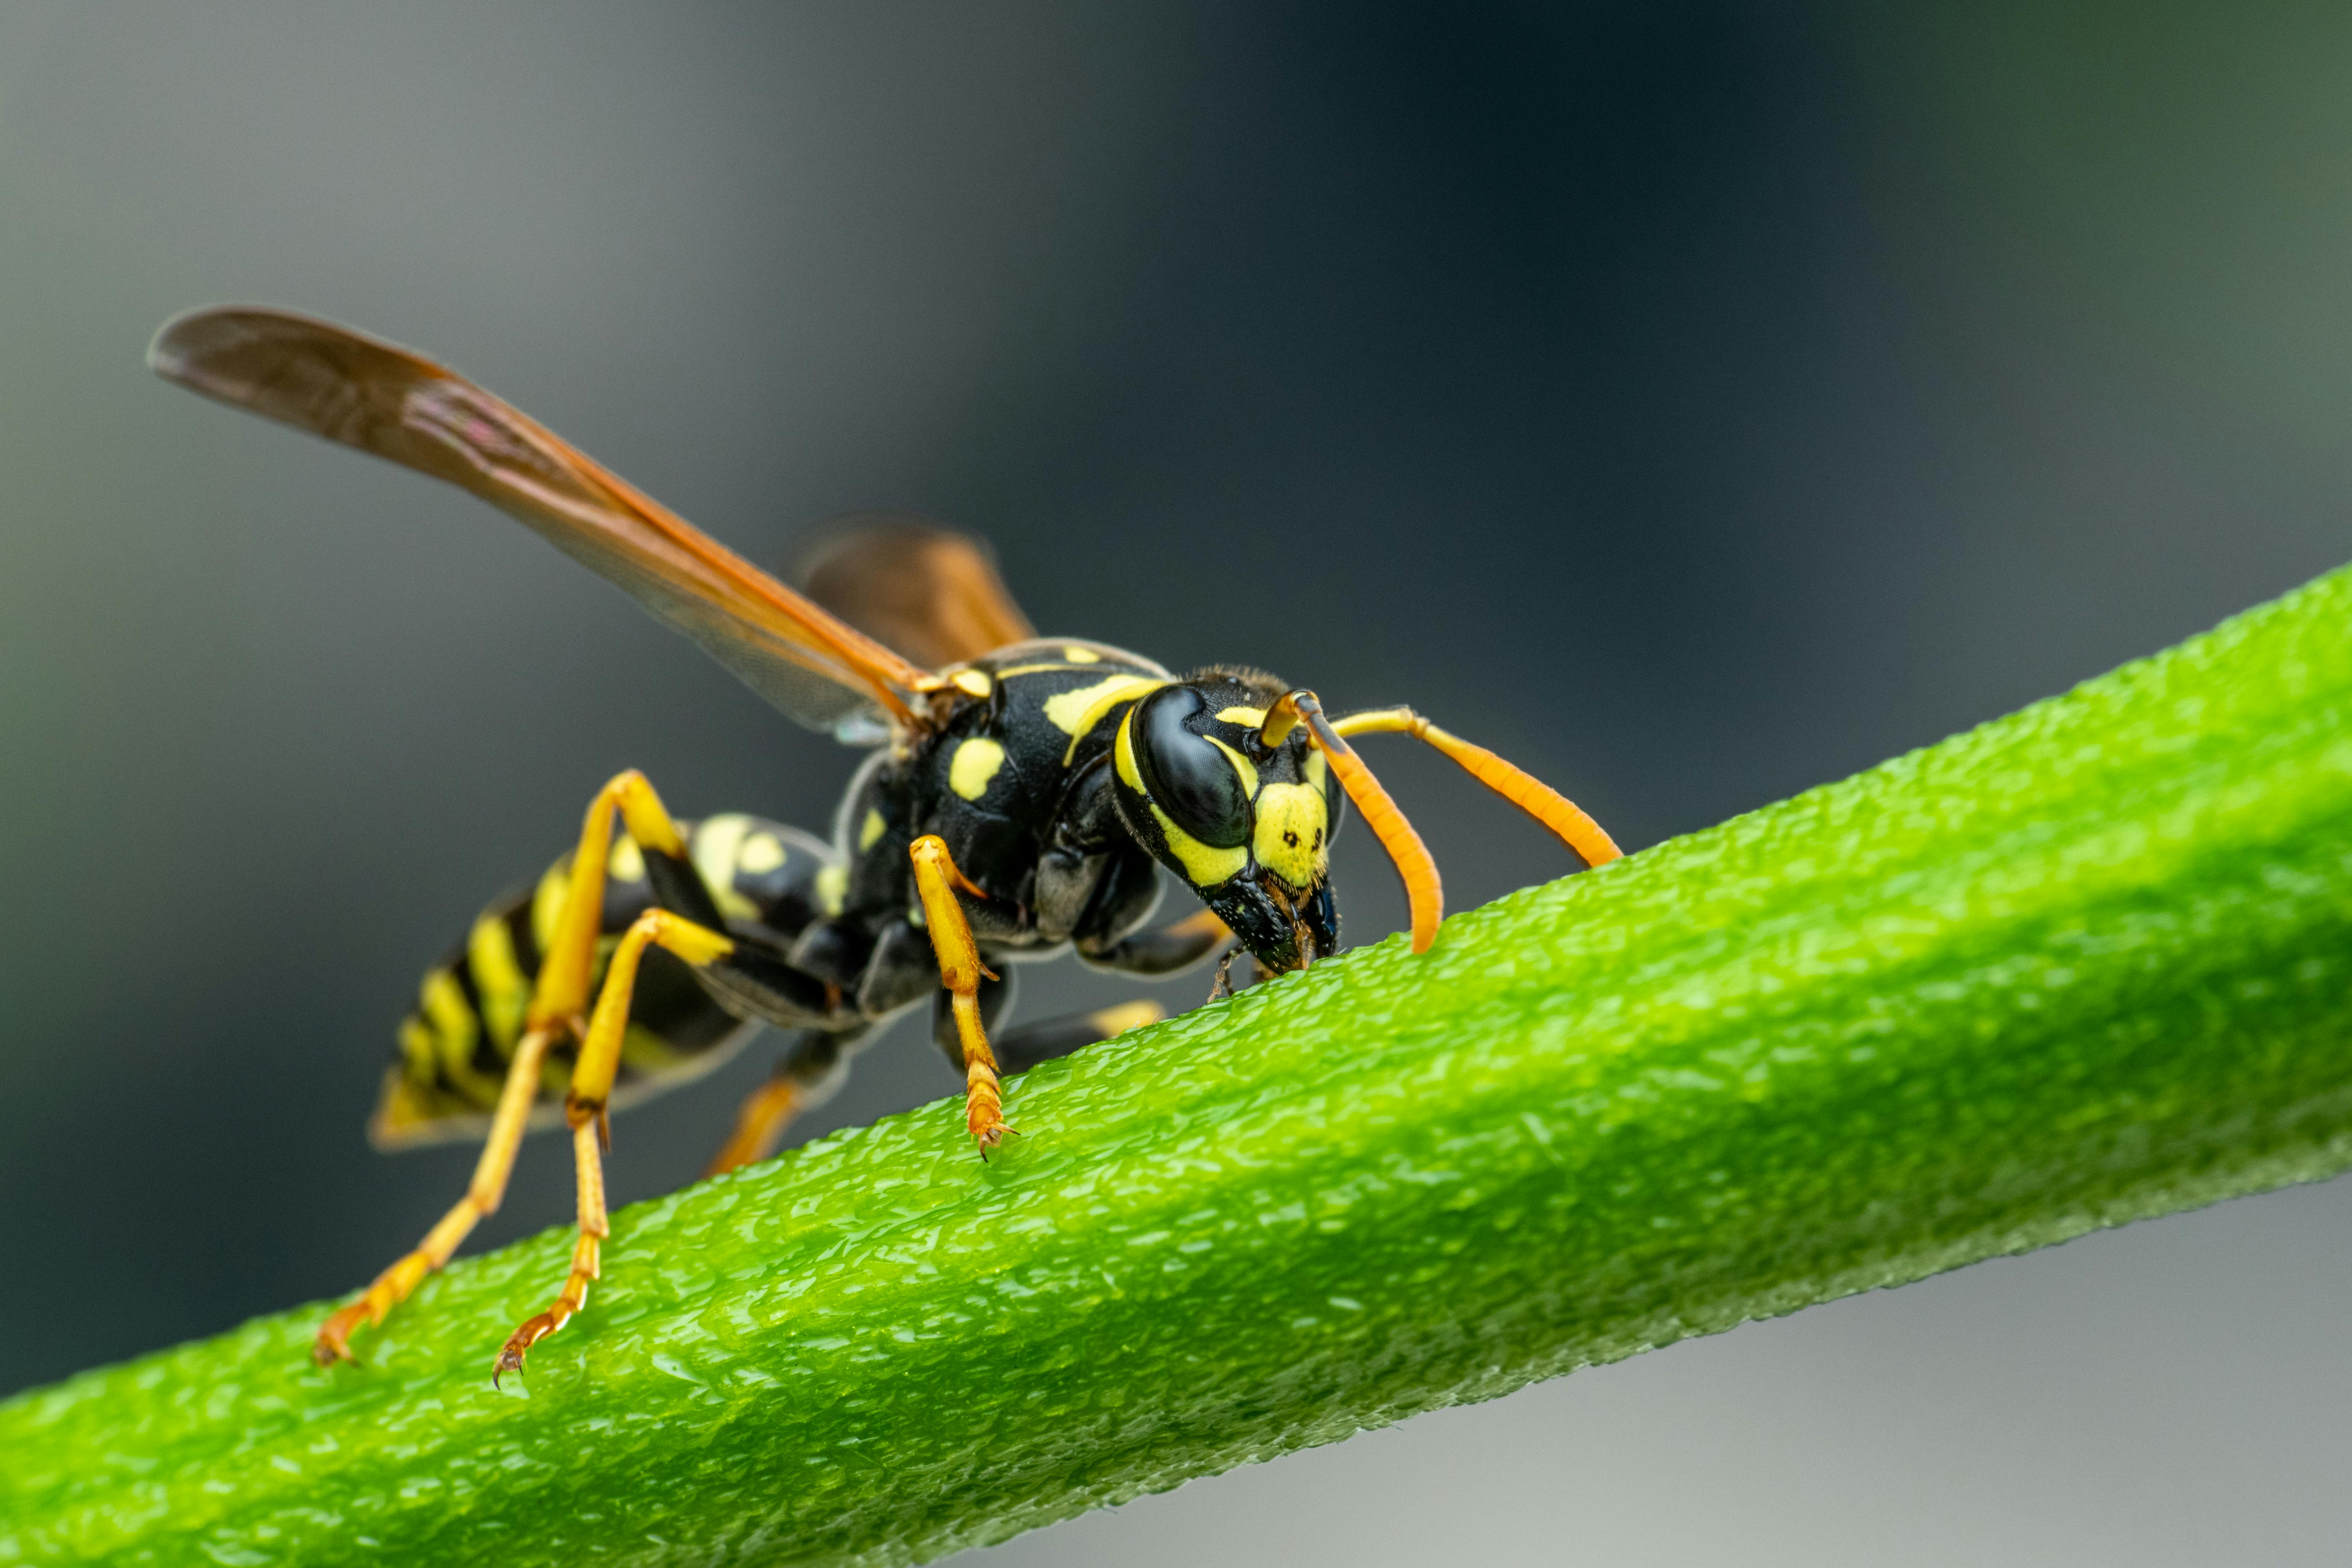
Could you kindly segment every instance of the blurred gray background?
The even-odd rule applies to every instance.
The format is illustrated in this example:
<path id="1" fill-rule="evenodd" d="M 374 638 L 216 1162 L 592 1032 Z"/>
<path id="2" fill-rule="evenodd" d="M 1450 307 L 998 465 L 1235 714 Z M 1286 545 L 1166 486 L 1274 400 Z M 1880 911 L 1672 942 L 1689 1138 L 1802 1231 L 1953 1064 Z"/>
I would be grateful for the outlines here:
<path id="1" fill-rule="evenodd" d="M 545 863 L 604 776 L 641 763 L 681 811 L 750 808 L 822 827 L 854 758 L 784 722 L 612 592 L 467 497 L 193 399 L 148 377 L 140 354 L 166 314 L 230 298 L 329 313 L 447 357 L 754 557 L 849 508 L 917 508 L 989 534 L 1038 624 L 1186 661 L 1261 662 L 1345 705 L 1408 700 L 1557 782 L 1637 848 L 1928 742 L 2177 639 L 2352 556 L 2352 11 L 2155 5 L 14 5 L 0 15 L 0 1389 L 26 1385 L 356 1286 L 413 1240 L 461 1188 L 470 1152 L 373 1156 L 360 1128 L 416 975 L 487 898 Z M 2352 1436 L 2352 1187 L 2338 1184 L 2233 1204 L 1741 1330 L 1149 1500 L 998 1548 L 989 1563 L 2290 1563 L 2339 1557 L 2352 1518 L 2339 1460 Z M 1565 868 L 1555 847 L 1443 767 L 1392 747 L 1379 759 L 1466 907 Z M 631 1200 L 690 1180 L 765 1061 L 760 1051 L 620 1123 L 613 1182 Z M 876 1048 L 812 1134 L 949 1093 L 955 1081 L 912 1034 Z M 569 1218 L 562 1151 L 534 1141 L 488 1244 Z M 1402 903 L 1360 830 L 1339 846 L 1344 909 L 1360 938 L 1398 923 Z M 1061 966 L 1029 973 L 1031 1016 L 1130 988 Z"/>

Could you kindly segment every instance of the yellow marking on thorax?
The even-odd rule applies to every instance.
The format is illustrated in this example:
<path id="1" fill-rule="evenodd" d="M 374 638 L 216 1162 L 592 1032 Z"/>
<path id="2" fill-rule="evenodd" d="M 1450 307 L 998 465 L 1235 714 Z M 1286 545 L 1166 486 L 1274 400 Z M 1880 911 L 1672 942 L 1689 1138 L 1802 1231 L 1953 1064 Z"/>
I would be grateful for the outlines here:
<path id="1" fill-rule="evenodd" d="M 1219 721 L 1255 728 L 1263 727 L 1266 713 L 1260 708 L 1234 704 L 1220 710 L 1213 717 Z"/>
<path id="2" fill-rule="evenodd" d="M 845 905 L 849 872 L 847 865 L 827 865 L 819 872 L 814 881 L 814 890 L 818 907 L 827 918 L 839 917 Z"/>
<path id="3" fill-rule="evenodd" d="M 976 737 L 961 742 L 950 760 L 950 784 L 954 793 L 967 801 L 978 801 L 1003 765 L 1005 759 L 1003 748 L 997 741 L 983 737 Z"/>
<path id="4" fill-rule="evenodd" d="M 1322 791 L 1305 784 L 1276 783 L 1265 785 L 1256 798 L 1254 842 L 1258 862 L 1296 889 L 1310 889 L 1328 873 L 1328 815 Z"/>
<path id="5" fill-rule="evenodd" d="M 887 832 L 887 822 L 877 809 L 870 807 L 860 825 L 856 847 L 861 853 L 870 850 Z"/>
<path id="6" fill-rule="evenodd" d="M 732 886 L 735 870 L 745 838 L 753 829 L 753 818 L 742 814 L 725 814 L 703 820 L 697 827 L 689 847 L 689 858 L 721 913 L 733 919 L 754 920 L 759 915 L 758 904 Z"/>
<path id="7" fill-rule="evenodd" d="M 746 874 L 762 876 L 781 868 L 789 858 L 782 841 L 772 833 L 762 830 L 754 832 L 746 837 L 737 851 L 736 866 Z"/>
<path id="8" fill-rule="evenodd" d="M 1076 746 L 1112 707 L 1167 684 L 1163 681 L 1133 674 L 1112 675 L 1097 683 L 1064 692 L 1043 703 L 1045 718 L 1072 737 L 1062 762 L 1066 768 L 1074 758 Z"/>
<path id="9" fill-rule="evenodd" d="M 958 671 L 950 677 L 950 683 L 973 699 L 986 699 L 992 689 L 992 681 L 987 673 L 977 669 L 966 668 Z"/>
<path id="10" fill-rule="evenodd" d="M 1065 658 L 1073 664 L 1090 664 L 1101 662 L 1101 656 L 1093 650 L 1077 645 L 1067 645 L 1063 649 Z"/>
<path id="11" fill-rule="evenodd" d="M 501 1057 L 510 1057 L 520 1036 L 530 993 L 530 983 L 519 965 L 507 921 L 501 914 L 488 913 L 478 918 L 467 939 L 468 967 L 476 983 L 481 1016 Z"/>

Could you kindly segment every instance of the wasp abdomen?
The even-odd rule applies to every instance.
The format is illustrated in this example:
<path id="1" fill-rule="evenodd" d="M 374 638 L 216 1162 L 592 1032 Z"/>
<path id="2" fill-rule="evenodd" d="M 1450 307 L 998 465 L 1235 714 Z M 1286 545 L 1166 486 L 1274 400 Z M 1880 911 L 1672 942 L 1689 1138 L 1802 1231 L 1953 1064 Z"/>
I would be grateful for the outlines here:
<path id="1" fill-rule="evenodd" d="M 478 913 L 467 936 L 424 975 L 415 1007 L 399 1026 L 397 1052 L 369 1128 L 372 1142 L 387 1149 L 480 1135 L 521 1036 L 523 1017 L 570 875 L 569 853 L 552 863 L 534 886 L 499 899 Z M 681 825 L 695 868 L 730 926 L 768 931 L 789 940 L 840 897 L 841 874 L 831 848 L 799 829 L 740 814 L 727 814 Z M 723 1008 L 678 958 L 656 948 L 644 954 L 611 1104 L 617 1109 L 689 1080 L 724 1062 L 756 1028 Z M 656 903 L 641 850 L 625 832 L 616 834 L 608 866 L 595 984 L 621 932 Z M 541 1068 L 536 1126 L 556 1120 L 572 1068 L 577 1042 L 565 1040 L 549 1050 Z"/>

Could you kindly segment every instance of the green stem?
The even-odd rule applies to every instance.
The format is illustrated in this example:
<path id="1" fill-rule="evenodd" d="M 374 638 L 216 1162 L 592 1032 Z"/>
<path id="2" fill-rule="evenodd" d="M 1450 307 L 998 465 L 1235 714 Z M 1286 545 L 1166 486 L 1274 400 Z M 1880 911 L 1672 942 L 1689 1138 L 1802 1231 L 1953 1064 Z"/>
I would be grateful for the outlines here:
<path id="1" fill-rule="evenodd" d="M 525 1398 L 493 1394 L 487 1373 L 499 1339 L 562 1279 L 569 1238 L 557 1233 L 450 1268 L 364 1344 L 370 1365 L 322 1373 L 305 1361 L 312 1308 L 0 1404 L 0 1563 L 115 1557 L 165 1563 L 719 1561 L 908 1561 L 988 1541 L 1177 1482 L 1743 1321 L 2352 1164 L 2352 574 L 2336 574 L 2170 652 L 1869 773 L 1456 919 L 1424 959 L 1389 941 L 1016 1080 L 1009 1109 L 1027 1136 L 983 1169 L 961 1132 L 961 1104 L 934 1104 L 615 1216 L 605 1287 L 584 1317 L 534 1354 Z"/>

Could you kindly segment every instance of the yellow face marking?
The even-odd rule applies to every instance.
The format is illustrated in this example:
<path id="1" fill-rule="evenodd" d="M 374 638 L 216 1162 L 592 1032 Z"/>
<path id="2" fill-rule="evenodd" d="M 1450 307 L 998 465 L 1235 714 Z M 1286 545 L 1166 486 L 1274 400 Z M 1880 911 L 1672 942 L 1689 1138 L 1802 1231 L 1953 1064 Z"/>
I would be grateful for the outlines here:
<path id="1" fill-rule="evenodd" d="M 887 830 L 887 823 L 877 809 L 869 808 L 860 826 L 857 843 L 858 850 L 862 853 L 871 849 Z"/>
<path id="2" fill-rule="evenodd" d="M 646 874 L 642 851 L 633 837 L 625 832 L 617 836 L 612 846 L 607 865 L 608 877 L 613 881 L 627 883 L 643 880 Z"/>
<path id="3" fill-rule="evenodd" d="M 1234 767 L 1240 778 L 1243 793 L 1245 797 L 1255 795 L 1259 787 L 1259 779 L 1255 769 L 1241 752 L 1215 736 L 1204 736 L 1210 742 L 1223 752 Z"/>
<path id="4" fill-rule="evenodd" d="M 1074 664 L 1091 664 L 1100 662 L 1101 656 L 1093 650 L 1081 646 L 1070 645 L 1062 648 L 1065 659 Z"/>
<path id="5" fill-rule="evenodd" d="M 1228 880 L 1246 867 L 1249 852 L 1247 845 L 1221 848 L 1203 844 L 1183 831 L 1154 803 L 1150 806 L 1170 849 L 1181 866 L 1188 880 L 1197 887 L 1208 888 Z"/>
<path id="6" fill-rule="evenodd" d="M 696 828 L 690 847 L 690 859 L 722 913 L 731 918 L 751 920 L 758 917 L 758 905 L 733 887 L 733 878 L 743 840 L 752 830 L 752 819 L 742 814 L 726 814 L 703 820 Z"/>
<path id="7" fill-rule="evenodd" d="M 530 983 L 519 965 L 507 921 L 502 915 L 492 913 L 478 917 L 469 934 L 467 945 L 468 968 L 475 981 L 483 1020 L 501 1055 L 510 1057 L 520 1032 L 530 996 Z"/>
<path id="8" fill-rule="evenodd" d="M 950 784 L 954 793 L 967 801 L 979 801 L 1004 763 L 1005 756 L 1002 744 L 992 739 L 975 737 L 960 742 L 950 761 Z"/>
<path id="9" fill-rule="evenodd" d="M 1328 776 L 1328 766 L 1324 754 L 1318 750 L 1309 750 L 1302 770 L 1305 782 L 1321 793 L 1326 790 Z"/>
<path id="10" fill-rule="evenodd" d="M 1213 717 L 1219 721 L 1254 728 L 1263 727 L 1266 713 L 1260 708 L 1234 704 L 1220 710 Z"/>
<path id="11" fill-rule="evenodd" d="M 1254 844 L 1258 862 L 1293 888 L 1310 889 L 1328 872 L 1328 819 L 1324 797 L 1320 790 L 1307 784 L 1280 783 L 1265 784 L 1256 798 Z"/>
<path id="12" fill-rule="evenodd" d="M 736 853 L 736 866 L 744 873 L 756 876 L 765 875 L 780 868 L 786 863 L 787 852 L 782 842 L 773 833 L 757 830 L 745 837 Z"/>
<path id="13" fill-rule="evenodd" d="M 1076 746 L 1108 710 L 1121 701 L 1158 689 L 1166 682 L 1132 674 L 1112 675 L 1098 682 L 1059 694 L 1042 704 L 1045 718 L 1072 737 L 1063 761 L 1066 767 L 1074 758 Z"/>
<path id="14" fill-rule="evenodd" d="M 993 688 L 991 679 L 985 672 L 975 669 L 966 668 L 956 672 L 950 679 L 952 684 L 958 689 L 974 699 L 985 699 Z"/>
<path id="15" fill-rule="evenodd" d="M 845 865 L 830 865 L 821 870 L 814 880 L 814 889 L 818 907 L 828 917 L 839 917 L 844 906 L 849 872 Z"/>

